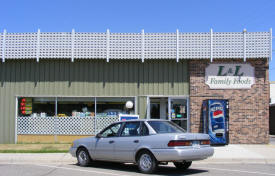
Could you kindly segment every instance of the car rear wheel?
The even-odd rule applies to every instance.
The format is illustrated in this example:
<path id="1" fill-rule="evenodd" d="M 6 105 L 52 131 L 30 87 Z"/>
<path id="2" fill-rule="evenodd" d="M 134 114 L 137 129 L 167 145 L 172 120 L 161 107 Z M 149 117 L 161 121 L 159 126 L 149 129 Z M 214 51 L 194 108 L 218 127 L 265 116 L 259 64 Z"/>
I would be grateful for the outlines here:
<path id="1" fill-rule="evenodd" d="M 79 150 L 78 148 L 77 155 L 78 165 L 83 166 L 81 167 L 86 167 L 91 163 L 91 159 L 89 154 L 87 150 L 84 148 L 80 148 Z"/>
<path id="2" fill-rule="evenodd" d="M 154 172 L 156 170 L 157 166 L 157 162 L 155 158 L 151 153 L 147 151 L 144 151 L 140 153 L 138 159 L 138 164 L 137 162 L 139 170 L 143 173 L 149 174 Z"/>
<path id="3" fill-rule="evenodd" d="M 188 169 L 191 165 L 192 163 L 192 161 L 188 162 L 185 161 L 181 162 L 174 162 L 174 164 L 177 169 L 184 170 Z"/>

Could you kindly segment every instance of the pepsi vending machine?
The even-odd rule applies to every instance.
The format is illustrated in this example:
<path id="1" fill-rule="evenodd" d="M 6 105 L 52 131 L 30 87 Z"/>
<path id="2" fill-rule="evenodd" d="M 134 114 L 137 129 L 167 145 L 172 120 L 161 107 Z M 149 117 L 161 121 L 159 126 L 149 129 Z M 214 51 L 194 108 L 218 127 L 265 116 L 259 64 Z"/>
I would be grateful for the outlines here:
<path id="1" fill-rule="evenodd" d="M 203 101 L 202 113 L 203 119 L 204 133 L 208 133 L 210 137 L 210 141 L 212 145 L 224 145 L 228 144 L 229 140 L 229 133 L 229 107 L 228 100 L 220 99 L 209 99 Z"/>

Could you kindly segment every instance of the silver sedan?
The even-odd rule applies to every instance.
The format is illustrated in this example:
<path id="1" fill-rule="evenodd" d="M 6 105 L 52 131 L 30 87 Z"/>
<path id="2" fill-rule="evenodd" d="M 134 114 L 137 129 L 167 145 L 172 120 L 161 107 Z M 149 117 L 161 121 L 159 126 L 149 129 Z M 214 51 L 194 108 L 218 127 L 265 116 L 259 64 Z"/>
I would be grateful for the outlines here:
<path id="1" fill-rule="evenodd" d="M 126 163 L 134 163 L 138 165 L 139 170 L 143 173 L 153 173 L 159 164 L 166 164 L 169 162 L 173 162 L 176 167 L 183 170 L 189 168 L 192 163 L 192 161 L 205 159 L 213 155 L 214 150 L 210 145 L 209 137 L 207 134 L 193 133 L 187 133 L 181 128 L 172 122 L 164 120 L 132 120 L 130 121 L 122 121 L 111 124 L 94 137 L 89 137 L 76 140 L 72 143 L 70 150 L 72 156 L 77 157 L 78 163 L 81 166 L 87 166 L 94 161 L 108 161 Z"/>

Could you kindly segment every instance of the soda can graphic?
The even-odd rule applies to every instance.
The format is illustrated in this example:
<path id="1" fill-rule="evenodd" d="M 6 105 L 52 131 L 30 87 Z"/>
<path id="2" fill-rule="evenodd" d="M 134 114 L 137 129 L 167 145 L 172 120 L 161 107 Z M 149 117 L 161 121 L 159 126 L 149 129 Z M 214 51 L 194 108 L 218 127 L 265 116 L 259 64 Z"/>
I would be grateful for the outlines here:
<path id="1" fill-rule="evenodd" d="M 212 132 L 215 133 L 223 133 L 225 132 L 224 123 L 225 117 L 224 112 L 224 108 L 222 104 L 223 103 L 217 102 L 213 102 L 215 103 L 210 104 L 210 113 L 209 111 L 210 115 L 211 123 Z"/>

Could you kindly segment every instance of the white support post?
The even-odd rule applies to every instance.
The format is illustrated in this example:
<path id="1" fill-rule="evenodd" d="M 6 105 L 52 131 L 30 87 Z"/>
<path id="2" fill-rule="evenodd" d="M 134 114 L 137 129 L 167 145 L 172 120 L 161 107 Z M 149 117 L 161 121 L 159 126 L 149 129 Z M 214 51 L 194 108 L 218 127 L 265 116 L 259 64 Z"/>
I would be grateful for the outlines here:
<path id="1" fill-rule="evenodd" d="M 2 50 L 2 62 L 5 62 L 5 54 L 6 40 L 6 34 L 7 32 L 5 28 L 3 32 L 3 37 Z"/>
<path id="2" fill-rule="evenodd" d="M 243 57 L 245 63 L 246 61 L 246 34 L 247 30 L 245 28 L 243 31 Z"/>
<path id="3" fill-rule="evenodd" d="M 141 34 L 141 58 L 143 63 L 144 61 L 144 50 L 145 45 L 144 41 L 145 43 L 144 36 L 144 29 L 142 29 Z"/>
<path id="4" fill-rule="evenodd" d="M 176 33 L 176 61 L 179 62 L 179 31 L 177 28 Z"/>
<path id="5" fill-rule="evenodd" d="M 213 31 L 211 27 L 210 32 L 210 61 L 213 62 Z"/>
<path id="6" fill-rule="evenodd" d="M 272 28 L 270 28 L 270 45 L 269 52 L 270 50 L 269 57 L 270 62 L 272 59 L 272 37 L 273 39 L 272 34 Z"/>
<path id="7" fill-rule="evenodd" d="M 38 29 L 37 34 L 37 40 L 36 53 L 36 61 L 39 62 L 40 50 L 40 29 Z"/>
<path id="8" fill-rule="evenodd" d="M 110 60 L 109 55 L 110 39 L 110 33 L 109 29 L 107 29 L 106 36 L 106 54 L 107 62 L 109 62 L 109 58 Z"/>
<path id="9" fill-rule="evenodd" d="M 74 47 L 75 35 L 75 31 L 76 30 L 72 29 L 71 38 L 71 62 L 74 62 Z"/>

